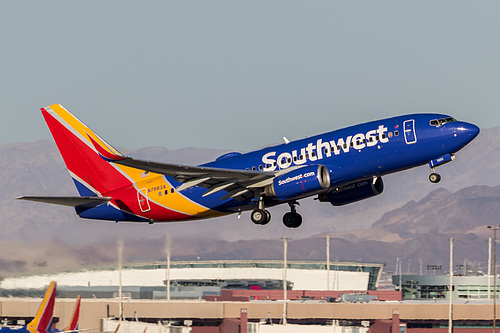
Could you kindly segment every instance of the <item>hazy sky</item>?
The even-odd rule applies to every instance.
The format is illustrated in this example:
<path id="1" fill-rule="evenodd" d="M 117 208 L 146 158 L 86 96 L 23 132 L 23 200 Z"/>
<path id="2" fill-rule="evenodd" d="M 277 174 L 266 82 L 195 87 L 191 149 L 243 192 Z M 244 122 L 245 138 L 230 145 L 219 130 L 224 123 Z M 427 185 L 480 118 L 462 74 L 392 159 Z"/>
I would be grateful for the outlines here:
<path id="1" fill-rule="evenodd" d="M 486 128 L 500 125 L 500 2 L 496 1 L 286 1 L 0 1 L 0 98 L 1 102 L 0 143 L 51 139 L 39 111 L 40 107 L 59 102 L 113 145 L 131 148 L 158 145 L 171 149 L 190 147 L 248 150 L 280 141 L 282 136 L 296 139 L 374 119 L 414 112 L 435 112 L 446 113 Z"/>

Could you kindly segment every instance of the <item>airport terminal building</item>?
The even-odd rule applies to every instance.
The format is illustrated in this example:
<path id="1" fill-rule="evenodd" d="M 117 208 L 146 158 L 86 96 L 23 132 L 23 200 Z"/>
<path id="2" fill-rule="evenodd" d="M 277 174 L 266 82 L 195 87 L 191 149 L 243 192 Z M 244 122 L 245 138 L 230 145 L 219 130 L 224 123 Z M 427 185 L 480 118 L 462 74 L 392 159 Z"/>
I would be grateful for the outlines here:
<path id="1" fill-rule="evenodd" d="M 399 275 L 393 275 L 392 280 L 398 291 L 401 282 L 402 299 L 449 299 L 450 281 L 449 275 L 401 275 L 401 280 Z M 492 276 L 482 275 L 469 275 L 471 276 L 455 275 L 452 280 L 452 299 L 493 299 L 494 287 L 495 283 Z M 500 296 L 500 278 L 497 277 L 496 285 L 497 287 L 497 297 Z"/>
<path id="2" fill-rule="evenodd" d="M 171 298 L 202 298 L 206 294 L 217 294 L 222 289 L 283 289 L 283 281 L 284 271 L 283 262 L 278 260 L 222 260 L 220 261 L 210 261 L 172 262 L 168 270 L 166 263 L 139 264 L 126 266 L 120 271 L 114 268 L 6 278 L 0 282 L 0 287 L 5 294 L 10 290 L 37 289 L 44 290 L 51 281 L 58 281 L 59 297 L 72 297 L 79 293 L 85 298 L 115 298 L 121 278 L 124 294 L 133 299 L 157 299 L 166 297 L 166 282 L 170 279 Z M 289 261 L 287 265 L 287 290 L 351 290 L 358 291 L 375 290 L 383 268 L 382 263 L 347 262 L 331 262 L 329 272 L 325 261 Z"/>

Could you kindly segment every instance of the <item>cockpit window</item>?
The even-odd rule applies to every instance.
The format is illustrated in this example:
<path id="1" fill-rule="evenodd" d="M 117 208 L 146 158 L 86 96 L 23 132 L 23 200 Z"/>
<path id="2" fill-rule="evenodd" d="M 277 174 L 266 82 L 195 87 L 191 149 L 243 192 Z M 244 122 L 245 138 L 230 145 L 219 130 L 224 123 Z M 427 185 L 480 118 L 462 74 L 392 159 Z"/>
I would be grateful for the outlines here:
<path id="1" fill-rule="evenodd" d="M 452 122 L 456 122 L 457 121 L 455 118 L 451 117 L 446 117 L 448 118 L 435 119 L 430 121 L 430 125 L 432 126 L 436 126 L 437 127 L 441 126 L 446 123 Z"/>

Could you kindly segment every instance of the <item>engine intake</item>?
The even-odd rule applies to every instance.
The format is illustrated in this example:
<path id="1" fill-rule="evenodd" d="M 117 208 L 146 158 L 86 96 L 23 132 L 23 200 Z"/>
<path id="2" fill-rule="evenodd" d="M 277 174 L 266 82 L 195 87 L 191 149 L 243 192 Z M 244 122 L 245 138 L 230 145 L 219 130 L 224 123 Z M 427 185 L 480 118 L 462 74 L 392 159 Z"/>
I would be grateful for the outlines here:
<path id="1" fill-rule="evenodd" d="M 309 193 L 328 189 L 330 185 L 330 175 L 328 169 L 323 165 L 310 165 L 295 169 L 279 176 L 274 179 L 272 184 L 266 187 L 264 190 L 265 195 L 271 197 L 275 197 L 281 200 L 290 199 L 301 195 L 305 193 Z"/>
<path id="2" fill-rule="evenodd" d="M 384 188 L 383 182 L 381 177 L 377 177 L 376 179 L 369 179 L 361 181 L 340 187 L 326 193 L 322 193 L 318 196 L 319 202 L 330 202 L 334 206 L 341 206 L 358 201 L 381 194 Z"/>

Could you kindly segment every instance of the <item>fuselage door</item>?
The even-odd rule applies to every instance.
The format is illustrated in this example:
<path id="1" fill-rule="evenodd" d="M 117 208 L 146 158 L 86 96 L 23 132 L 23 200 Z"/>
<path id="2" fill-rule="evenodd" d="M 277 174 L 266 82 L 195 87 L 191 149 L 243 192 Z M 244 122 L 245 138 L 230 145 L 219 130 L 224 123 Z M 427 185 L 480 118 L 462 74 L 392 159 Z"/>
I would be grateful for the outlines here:
<path id="1" fill-rule="evenodd" d="M 406 120 L 403 125 L 404 129 L 404 134 L 406 143 L 409 144 L 413 144 L 417 142 L 417 139 L 415 131 L 415 120 L 411 119 L 412 120 Z"/>
<path id="2" fill-rule="evenodd" d="M 146 212 L 150 211 L 151 208 L 150 207 L 147 194 L 147 190 L 148 189 L 144 188 L 142 189 L 141 189 L 137 192 L 138 200 L 140 208 L 143 213 Z"/>

